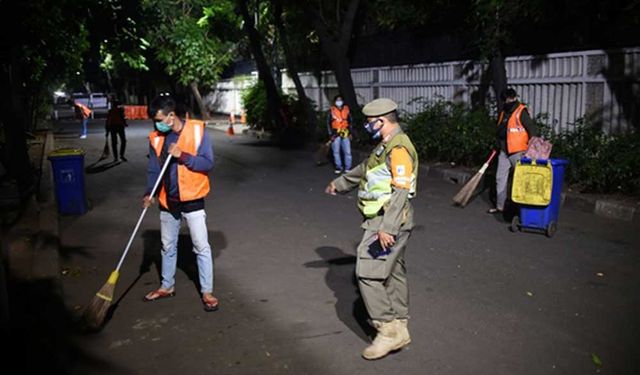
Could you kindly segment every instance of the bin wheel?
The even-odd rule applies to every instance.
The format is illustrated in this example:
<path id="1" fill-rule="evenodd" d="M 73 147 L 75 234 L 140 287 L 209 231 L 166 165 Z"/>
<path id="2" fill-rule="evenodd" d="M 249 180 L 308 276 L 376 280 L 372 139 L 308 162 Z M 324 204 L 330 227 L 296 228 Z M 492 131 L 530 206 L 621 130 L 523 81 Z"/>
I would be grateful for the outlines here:
<path id="1" fill-rule="evenodd" d="M 514 216 L 509 227 L 509 230 L 512 232 L 518 232 L 519 230 L 520 225 L 520 221 L 518 216 Z"/>
<path id="2" fill-rule="evenodd" d="M 547 237 L 553 237 L 557 230 L 557 226 L 556 222 L 552 221 L 548 224 L 548 225 L 545 232 Z"/>

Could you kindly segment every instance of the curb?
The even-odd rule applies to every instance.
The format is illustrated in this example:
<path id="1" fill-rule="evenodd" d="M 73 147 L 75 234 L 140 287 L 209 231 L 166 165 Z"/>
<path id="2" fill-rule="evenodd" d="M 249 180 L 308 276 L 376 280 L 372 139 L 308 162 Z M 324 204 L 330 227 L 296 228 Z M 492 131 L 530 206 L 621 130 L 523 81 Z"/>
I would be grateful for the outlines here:
<path id="1" fill-rule="evenodd" d="M 54 139 L 52 131 L 48 131 L 44 142 L 42 156 L 40 161 L 41 173 L 39 188 L 33 196 L 29 198 L 21 218 L 9 232 L 7 238 L 8 273 L 12 279 L 28 282 L 45 279 L 53 280 L 58 283 L 60 276 L 59 249 L 59 237 L 58 218 L 53 190 L 53 177 L 48 164 L 47 155 L 54 147 Z"/>
<path id="2" fill-rule="evenodd" d="M 52 131 L 48 131 L 43 149 L 43 153 L 41 163 L 41 174 L 40 187 L 38 193 L 39 216 L 38 218 L 39 230 L 38 234 L 40 243 L 35 249 L 39 253 L 34 264 L 32 273 L 37 277 L 45 277 L 59 279 L 60 275 L 59 248 L 60 243 L 59 236 L 59 225 L 57 207 L 55 200 L 53 174 L 48 161 L 47 157 L 50 152 L 54 150 L 55 139 Z"/>
<path id="3" fill-rule="evenodd" d="M 569 192 L 563 192 L 563 206 L 594 214 L 602 217 L 630 222 L 640 223 L 640 202 L 635 203 L 611 199 L 602 199 Z M 457 184 L 465 184 L 476 172 L 469 172 L 433 165 L 427 167 L 432 176 Z"/>

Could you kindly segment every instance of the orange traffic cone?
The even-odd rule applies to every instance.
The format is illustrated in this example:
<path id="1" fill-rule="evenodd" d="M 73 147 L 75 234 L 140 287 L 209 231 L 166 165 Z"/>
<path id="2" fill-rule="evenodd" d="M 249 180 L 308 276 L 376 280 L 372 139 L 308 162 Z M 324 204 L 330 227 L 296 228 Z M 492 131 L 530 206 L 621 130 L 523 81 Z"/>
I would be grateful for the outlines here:
<path id="1" fill-rule="evenodd" d="M 233 129 L 233 124 L 231 123 L 230 122 L 226 133 L 228 136 L 232 136 L 235 135 L 234 128 Z"/>

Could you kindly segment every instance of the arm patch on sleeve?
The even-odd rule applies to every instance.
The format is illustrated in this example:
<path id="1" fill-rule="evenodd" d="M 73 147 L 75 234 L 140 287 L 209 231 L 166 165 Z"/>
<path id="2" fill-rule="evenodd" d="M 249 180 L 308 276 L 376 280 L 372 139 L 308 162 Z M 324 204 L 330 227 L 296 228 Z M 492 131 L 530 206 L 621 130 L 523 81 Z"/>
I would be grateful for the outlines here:
<path id="1" fill-rule="evenodd" d="M 390 159 L 392 178 L 392 183 L 395 187 L 409 189 L 411 182 L 411 176 L 413 169 L 413 161 L 407 150 L 403 147 L 397 147 L 392 150 L 390 154 Z"/>

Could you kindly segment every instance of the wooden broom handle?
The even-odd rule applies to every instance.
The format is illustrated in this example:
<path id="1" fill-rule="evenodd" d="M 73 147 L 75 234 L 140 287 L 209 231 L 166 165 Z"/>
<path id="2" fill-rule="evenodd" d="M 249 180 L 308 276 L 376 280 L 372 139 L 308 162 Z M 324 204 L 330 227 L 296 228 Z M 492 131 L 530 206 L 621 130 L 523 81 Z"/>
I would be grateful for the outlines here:
<path id="1" fill-rule="evenodd" d="M 487 164 L 491 163 L 492 159 L 494 158 L 497 153 L 498 152 L 494 149 L 493 149 L 491 154 L 488 159 L 486 163 Z"/>

